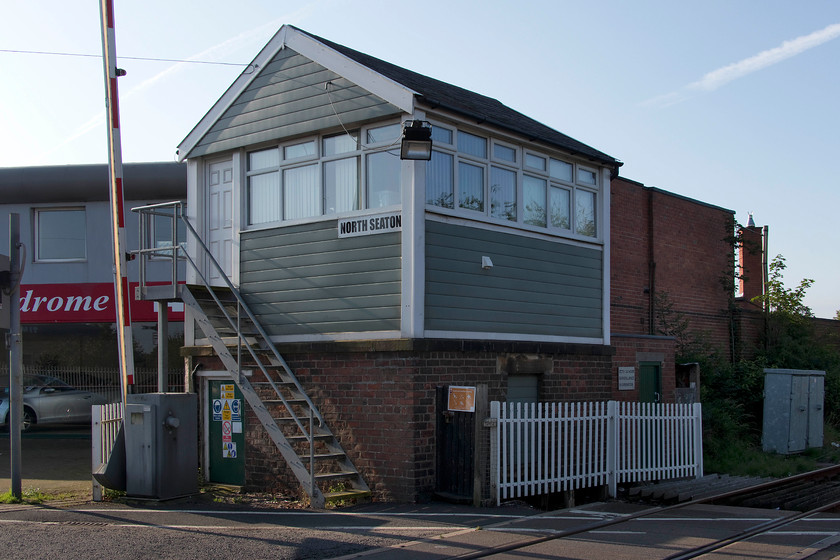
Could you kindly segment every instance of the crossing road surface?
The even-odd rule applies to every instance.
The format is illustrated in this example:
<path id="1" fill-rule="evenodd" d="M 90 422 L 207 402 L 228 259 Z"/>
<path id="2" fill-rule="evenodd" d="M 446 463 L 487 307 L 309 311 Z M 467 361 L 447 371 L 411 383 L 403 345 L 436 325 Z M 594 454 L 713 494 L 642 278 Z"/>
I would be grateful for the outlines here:
<path id="1" fill-rule="evenodd" d="M 0 505 L 0 557 L 59 559 L 82 557 L 91 559 L 156 558 L 235 558 L 250 559 L 362 558 L 369 560 L 398 558 L 402 560 L 451 558 L 460 556 L 499 559 L 565 558 L 630 560 L 663 558 L 782 516 L 785 512 L 699 505 L 531 546 L 503 551 L 535 537 L 548 536 L 603 520 L 620 518 L 648 507 L 633 504 L 605 503 L 547 513 L 516 507 L 479 509 L 441 504 L 402 506 L 372 504 L 335 511 L 240 509 L 223 506 L 191 509 L 187 506 L 131 507 L 114 503 L 61 509 L 55 507 Z M 705 558 L 809 558 L 823 560 L 840 556 L 840 514 L 825 514 L 776 531 Z"/>

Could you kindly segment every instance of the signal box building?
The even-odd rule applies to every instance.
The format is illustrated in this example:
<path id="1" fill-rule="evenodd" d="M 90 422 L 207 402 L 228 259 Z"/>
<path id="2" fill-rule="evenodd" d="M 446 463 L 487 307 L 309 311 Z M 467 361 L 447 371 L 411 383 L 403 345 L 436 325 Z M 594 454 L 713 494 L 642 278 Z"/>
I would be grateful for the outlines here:
<path id="1" fill-rule="evenodd" d="M 290 26 L 283 26 L 179 146 L 179 158 L 188 164 L 188 216 L 199 238 L 186 240 L 196 266 L 189 269 L 184 297 L 188 315 L 185 351 L 204 402 L 209 480 L 267 488 L 294 474 L 317 504 L 335 490 L 372 492 L 377 499 L 416 501 L 448 490 L 440 487 L 442 461 L 435 434 L 448 415 L 439 401 L 442 387 L 483 387 L 490 400 L 602 400 L 611 398 L 616 388 L 610 332 L 610 182 L 621 162 L 482 95 L 406 70 Z M 400 159 L 404 127 L 418 121 L 431 124 L 431 160 Z M 659 340 L 647 357 L 667 363 Z M 635 341 L 633 349 L 644 352 L 644 342 Z"/>

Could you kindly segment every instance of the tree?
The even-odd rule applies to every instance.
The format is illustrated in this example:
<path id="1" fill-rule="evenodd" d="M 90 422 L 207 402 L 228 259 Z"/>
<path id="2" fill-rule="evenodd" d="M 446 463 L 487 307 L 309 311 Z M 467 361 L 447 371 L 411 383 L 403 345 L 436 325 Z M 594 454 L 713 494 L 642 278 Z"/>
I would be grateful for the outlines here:
<path id="1" fill-rule="evenodd" d="M 766 288 L 765 294 L 756 297 L 752 301 L 764 303 L 770 312 L 784 315 L 791 319 L 802 319 L 814 317 L 811 308 L 804 304 L 805 293 L 814 283 L 813 279 L 803 279 L 795 289 L 788 289 L 784 284 L 784 271 L 787 267 L 785 258 L 781 255 L 777 255 L 769 265 L 769 277 Z"/>

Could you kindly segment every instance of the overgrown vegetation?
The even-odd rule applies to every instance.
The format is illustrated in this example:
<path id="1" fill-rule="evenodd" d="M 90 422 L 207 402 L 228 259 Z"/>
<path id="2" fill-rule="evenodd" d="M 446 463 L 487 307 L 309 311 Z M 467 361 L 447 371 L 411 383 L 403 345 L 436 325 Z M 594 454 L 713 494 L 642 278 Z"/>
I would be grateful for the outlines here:
<path id="1" fill-rule="evenodd" d="M 8 504 L 25 503 L 35 505 L 40 504 L 48 500 L 52 497 L 43 493 L 37 488 L 24 488 L 21 493 L 21 498 L 15 497 L 10 490 L 0 495 L 0 503 Z"/>
<path id="2" fill-rule="evenodd" d="M 821 463 L 840 463 L 840 352 L 838 346 L 820 338 L 814 328 L 813 313 L 804 303 L 805 293 L 814 281 L 805 278 L 793 290 L 784 286 L 783 275 L 786 266 L 783 256 L 778 256 L 771 262 L 766 294 L 756 299 L 768 310 L 764 338 L 754 358 L 733 363 L 690 329 L 686 318 L 674 310 L 666 295 L 657 302 L 658 332 L 677 338 L 677 363 L 698 362 L 701 370 L 701 401 L 703 405 L 705 471 L 752 476 L 784 476 L 816 468 Z M 798 455 L 786 456 L 764 453 L 761 449 L 765 368 L 805 369 L 825 371 L 824 446 Z"/>

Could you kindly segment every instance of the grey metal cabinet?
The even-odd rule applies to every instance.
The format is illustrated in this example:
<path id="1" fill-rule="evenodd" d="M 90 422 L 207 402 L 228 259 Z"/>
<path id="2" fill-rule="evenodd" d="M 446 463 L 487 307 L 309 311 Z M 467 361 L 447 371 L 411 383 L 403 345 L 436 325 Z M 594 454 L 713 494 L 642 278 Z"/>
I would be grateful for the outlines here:
<path id="1" fill-rule="evenodd" d="M 774 452 L 784 454 L 798 453 L 812 447 L 822 447 L 823 440 L 824 371 L 780 369 L 765 369 L 764 411 L 762 444 L 764 452 Z"/>

